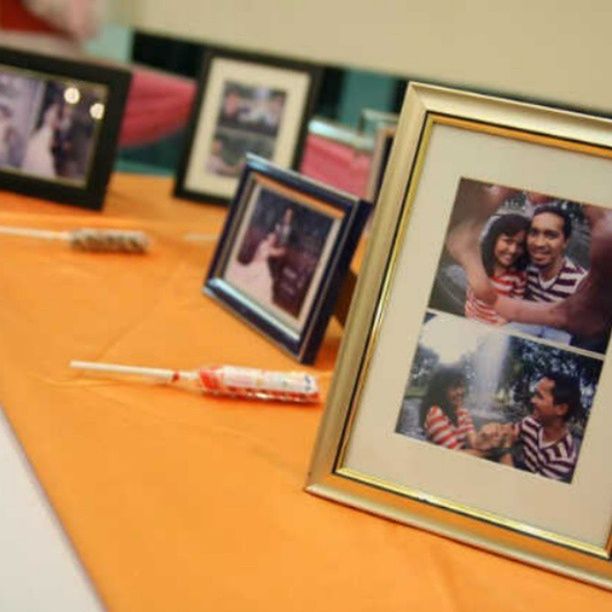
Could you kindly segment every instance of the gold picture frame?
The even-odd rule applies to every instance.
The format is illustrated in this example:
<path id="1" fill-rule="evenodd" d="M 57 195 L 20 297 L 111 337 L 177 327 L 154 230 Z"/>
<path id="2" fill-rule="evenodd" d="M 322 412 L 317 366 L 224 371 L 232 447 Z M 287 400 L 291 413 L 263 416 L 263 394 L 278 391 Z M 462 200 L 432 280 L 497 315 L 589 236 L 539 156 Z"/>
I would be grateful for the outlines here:
<path id="1" fill-rule="evenodd" d="M 567 111 L 412 82 L 408 89 L 377 206 L 370 239 L 361 270 L 306 485 L 306 491 L 606 588 L 612 588 L 611 476 L 606 473 L 606 456 L 612 440 L 612 411 L 606 409 L 612 392 L 611 360 L 607 339 L 601 348 L 573 342 L 582 336 L 576 331 L 569 343 L 479 321 L 431 307 L 442 259 L 453 248 L 449 238 L 462 206 L 461 190 L 467 184 L 496 193 L 508 186 L 525 195 L 520 206 L 532 206 L 528 194 L 554 194 L 558 205 L 592 221 L 591 209 L 612 227 L 612 194 L 607 187 L 612 163 L 612 120 Z M 534 468 L 512 469 L 500 460 L 489 460 L 493 455 L 463 453 L 402 433 L 399 423 L 409 388 L 414 388 L 414 360 L 423 340 L 425 326 L 436 317 L 452 330 L 444 336 L 455 342 L 463 363 L 480 349 L 464 349 L 471 336 L 496 337 L 506 348 L 502 358 L 516 365 L 521 360 L 517 347 L 534 348 L 559 367 L 595 369 L 588 409 L 581 412 L 585 419 L 570 474 L 559 477 Z M 592 247 L 590 275 L 594 280 L 601 258 L 610 259 L 609 247 L 596 253 Z M 529 393 L 546 375 L 534 369 Z M 518 424 L 502 430 L 516 442 Z M 532 398 L 521 407 L 539 417 Z M 533 219 L 524 237 L 535 232 Z M 602 232 L 593 225 L 593 235 L 601 239 Z M 560 414 L 570 416 L 566 403 Z M 491 405 L 502 406 L 497 395 Z M 607 299 L 612 288 L 604 285 Z"/>

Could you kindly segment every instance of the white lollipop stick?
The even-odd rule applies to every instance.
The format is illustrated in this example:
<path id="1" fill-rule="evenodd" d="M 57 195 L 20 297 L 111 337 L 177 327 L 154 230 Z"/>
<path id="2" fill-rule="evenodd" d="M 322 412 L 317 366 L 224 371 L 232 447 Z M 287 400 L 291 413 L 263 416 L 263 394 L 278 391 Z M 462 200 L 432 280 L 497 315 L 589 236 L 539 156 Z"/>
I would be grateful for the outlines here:
<path id="1" fill-rule="evenodd" d="M 32 237 L 49 240 L 57 240 L 70 241 L 70 232 L 66 231 L 59 231 L 45 230 L 30 228 L 0 226 L 0 234 L 25 237 Z"/>
<path id="2" fill-rule="evenodd" d="M 198 379 L 197 372 L 191 371 L 177 371 L 168 369 L 134 366 L 129 366 L 117 364 L 92 362 L 73 360 L 70 363 L 70 367 L 77 369 L 106 373 L 111 373 L 140 376 L 165 382 L 177 382 L 178 380 L 195 381 Z"/>
<path id="3" fill-rule="evenodd" d="M 0 226 L 0 234 L 36 238 L 50 240 L 56 240 L 68 242 L 72 248 L 79 250 L 101 252 L 144 253 L 148 249 L 149 239 L 143 231 L 131 230 L 84 228 L 68 231 L 61 231 L 43 230 L 31 228 Z"/>
<path id="4" fill-rule="evenodd" d="M 219 236 L 215 233 L 204 233 L 190 232 L 183 235 L 183 240 L 187 242 L 193 242 L 197 243 L 210 242 L 217 240 Z"/>

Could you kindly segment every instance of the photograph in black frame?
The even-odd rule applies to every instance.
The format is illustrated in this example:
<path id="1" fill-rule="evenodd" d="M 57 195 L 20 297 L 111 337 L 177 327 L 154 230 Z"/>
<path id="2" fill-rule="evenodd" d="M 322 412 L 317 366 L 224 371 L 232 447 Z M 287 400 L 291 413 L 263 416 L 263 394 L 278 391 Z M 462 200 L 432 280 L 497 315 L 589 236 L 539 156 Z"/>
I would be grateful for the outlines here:
<path id="1" fill-rule="evenodd" d="M 0 188 L 32 196 L 91 209 L 101 209 L 113 165 L 119 130 L 131 77 L 128 71 L 83 60 L 45 55 L 8 47 L 0 47 Z"/>
<path id="2" fill-rule="evenodd" d="M 248 153 L 260 156 L 280 166 L 294 169 L 298 167 L 306 134 L 308 122 L 313 110 L 321 79 L 321 68 L 311 64 L 257 54 L 249 54 L 221 48 L 211 48 L 204 54 L 197 93 L 187 131 L 187 135 L 174 186 L 174 195 L 182 198 L 218 204 L 227 204 L 233 196 Z"/>
<path id="3" fill-rule="evenodd" d="M 304 364 L 314 361 L 349 268 L 352 257 L 371 207 L 366 201 L 306 178 L 293 171 L 283 169 L 261 158 L 249 154 L 204 285 L 204 292 L 226 306 L 243 320 Z"/>

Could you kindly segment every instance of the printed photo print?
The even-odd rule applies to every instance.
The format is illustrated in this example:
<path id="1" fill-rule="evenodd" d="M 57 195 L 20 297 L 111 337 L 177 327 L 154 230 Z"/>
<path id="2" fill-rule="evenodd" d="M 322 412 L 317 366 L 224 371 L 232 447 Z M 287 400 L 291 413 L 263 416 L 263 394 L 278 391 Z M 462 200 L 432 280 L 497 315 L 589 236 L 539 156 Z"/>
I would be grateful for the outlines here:
<path id="1" fill-rule="evenodd" d="M 602 360 L 484 327 L 462 318 L 428 312 L 422 327 L 398 419 L 396 433 L 561 482 L 571 482 L 578 460 L 603 364 Z"/>
<path id="2" fill-rule="evenodd" d="M 247 224 L 225 270 L 224 278 L 267 310 L 278 310 L 296 321 L 302 317 L 316 287 L 316 280 L 323 267 L 340 222 L 337 218 L 296 199 L 284 192 L 257 184 L 253 189 L 245 218 Z"/>
<path id="3" fill-rule="evenodd" d="M 19 173 L 41 179 L 85 183 L 96 142 L 98 126 L 104 115 L 108 88 L 92 84 L 56 80 L 43 75 L 0 65 L 0 170 Z"/>
<path id="4" fill-rule="evenodd" d="M 274 154 L 277 135 L 280 127 L 286 100 L 286 92 L 270 88 L 249 86 L 229 81 L 224 84 L 220 109 L 212 139 L 210 151 L 206 161 L 206 171 L 210 174 L 229 177 L 237 177 L 242 170 L 247 153 L 252 153 L 270 160 Z"/>
<path id="5" fill-rule="evenodd" d="M 445 243 L 428 306 L 440 311 L 456 314 L 485 324 L 504 328 L 553 342 L 602 354 L 607 350 L 612 319 L 612 285 L 609 281 L 609 271 L 612 267 L 612 210 L 559 197 L 462 178 L 457 191 Z"/>

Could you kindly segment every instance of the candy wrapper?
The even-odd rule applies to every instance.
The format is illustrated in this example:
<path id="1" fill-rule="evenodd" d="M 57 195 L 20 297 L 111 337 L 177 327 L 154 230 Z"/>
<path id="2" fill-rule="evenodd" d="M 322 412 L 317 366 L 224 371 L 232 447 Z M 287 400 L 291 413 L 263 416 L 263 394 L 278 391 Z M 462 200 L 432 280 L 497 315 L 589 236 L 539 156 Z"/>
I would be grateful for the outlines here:
<path id="1" fill-rule="evenodd" d="M 294 371 L 282 372 L 232 366 L 205 366 L 192 370 L 177 370 L 80 361 L 73 361 L 69 364 L 72 368 L 111 374 L 137 376 L 151 380 L 190 387 L 214 395 L 253 399 L 271 400 L 301 403 L 315 403 L 320 402 L 318 378 L 308 373 Z"/>

